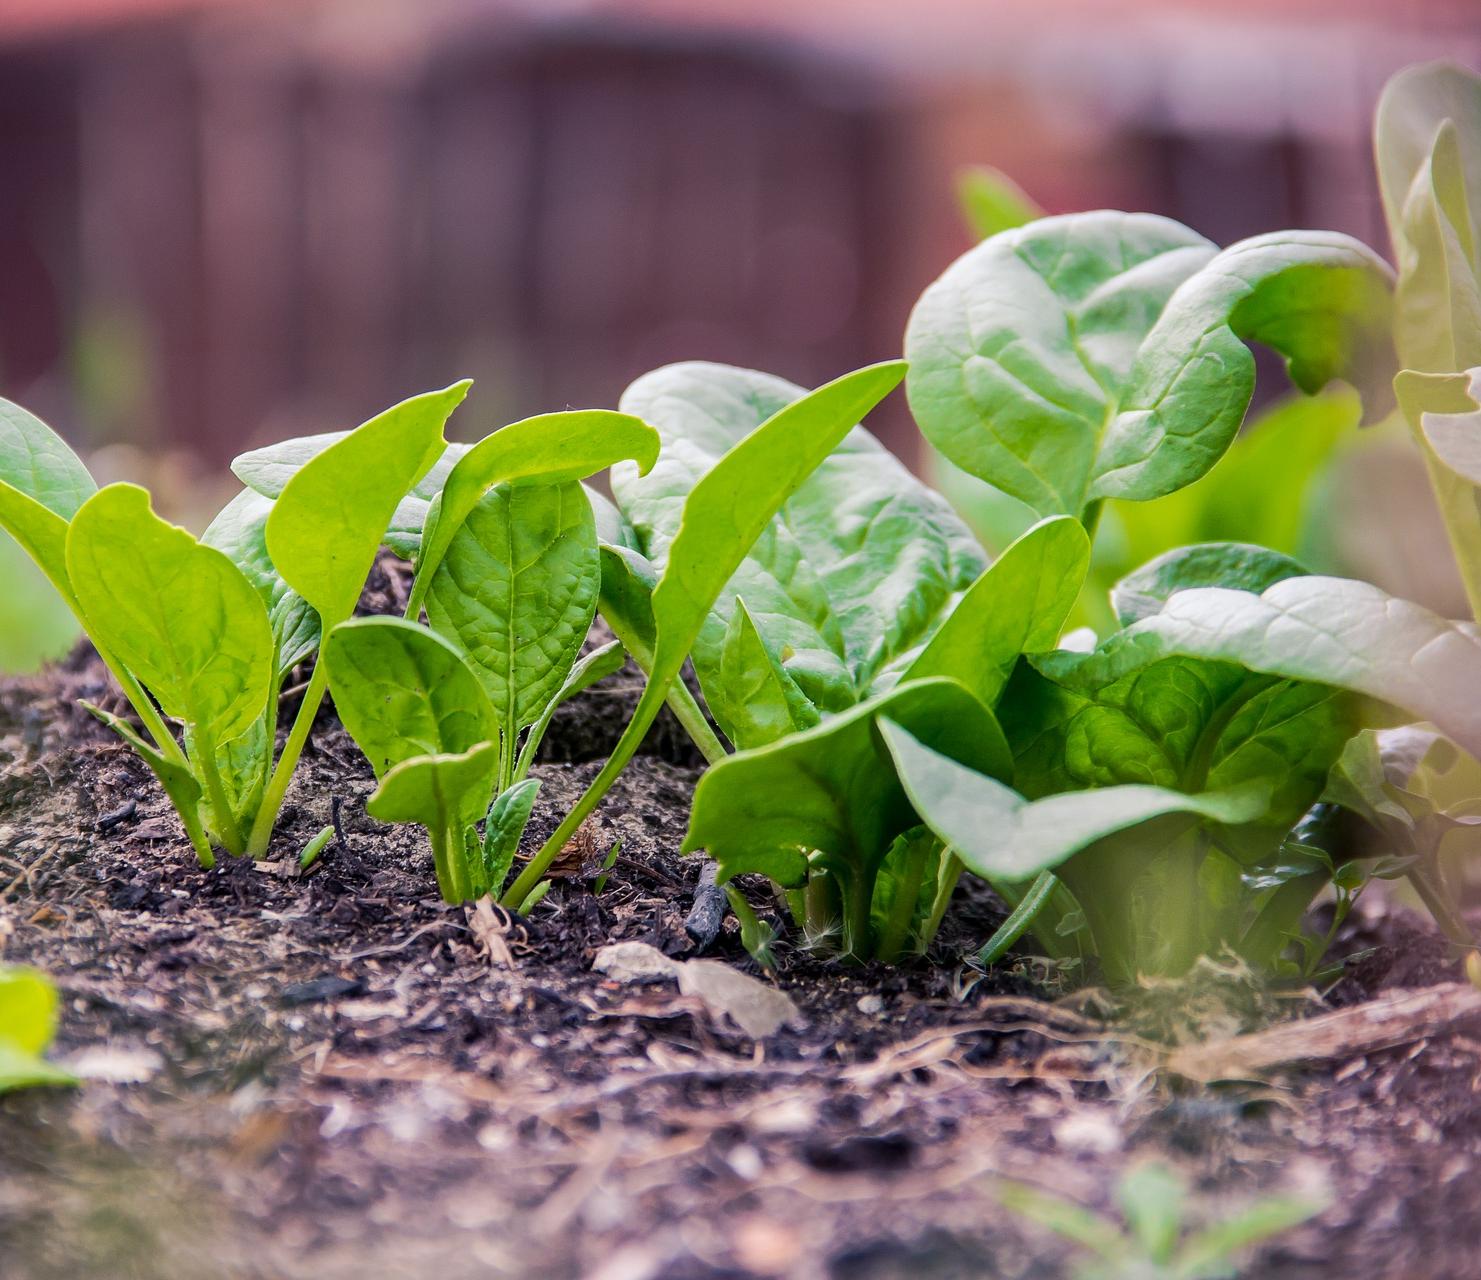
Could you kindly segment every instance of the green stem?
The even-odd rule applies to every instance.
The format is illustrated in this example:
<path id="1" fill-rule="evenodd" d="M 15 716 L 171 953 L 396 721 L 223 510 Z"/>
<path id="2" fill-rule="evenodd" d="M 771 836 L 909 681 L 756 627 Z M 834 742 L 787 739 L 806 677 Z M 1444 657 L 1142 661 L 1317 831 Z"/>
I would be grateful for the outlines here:
<path id="1" fill-rule="evenodd" d="M 206 870 L 212 870 L 215 866 L 215 858 L 209 842 L 202 828 L 198 813 L 189 810 L 193 807 L 176 805 L 176 810 L 197 857 L 200 866 Z"/>
<path id="2" fill-rule="evenodd" d="M 328 678 L 327 664 L 317 658 L 309 683 L 282 753 L 277 762 L 256 815 L 247 844 L 247 853 L 254 858 L 260 858 L 266 853 L 281 805 L 327 688 Z"/>
<path id="3" fill-rule="evenodd" d="M 1455 908 L 1453 896 L 1437 869 L 1425 862 L 1421 862 L 1405 874 L 1407 878 L 1447 938 L 1458 946 L 1473 946 L 1474 940 L 1467 925 Z"/>
<path id="4" fill-rule="evenodd" d="M 1059 882 L 1053 873 L 1046 870 L 1039 874 L 1026 894 L 980 950 L 978 960 L 986 967 L 999 961 L 1031 926 L 1036 918 L 1052 899 Z"/>
<path id="5" fill-rule="evenodd" d="M 910 923 L 914 915 L 924 874 L 927 856 L 935 842 L 932 837 L 917 837 L 908 841 L 905 852 L 905 871 L 897 886 L 891 909 L 875 950 L 876 957 L 886 963 L 895 963 L 904 947 Z"/>
<path id="6" fill-rule="evenodd" d="M 213 734 L 197 727 L 194 744 L 199 746 L 194 770 L 204 782 L 216 820 L 216 832 L 225 848 L 234 856 L 240 856 L 243 847 L 241 831 L 234 812 L 229 802 L 216 762 L 216 746 Z"/>
<path id="7" fill-rule="evenodd" d="M 437 881 L 444 901 L 451 904 L 457 904 L 467 900 L 463 891 L 459 871 L 460 856 L 456 858 L 450 844 L 448 831 L 428 828 L 428 834 L 433 854 Z"/>
<path id="8" fill-rule="evenodd" d="M 937 893 L 930 912 L 923 925 L 920 934 L 921 952 L 932 944 L 964 868 L 962 862 L 949 848 L 942 852 L 941 868 L 938 877 Z"/>
<path id="9" fill-rule="evenodd" d="M 714 764 L 726 758 L 728 753 L 711 728 L 707 719 L 680 675 L 672 683 L 666 694 L 665 701 L 708 764 Z M 604 618 L 624 649 L 645 674 L 650 676 L 653 664 L 653 651 L 644 641 L 610 614 L 602 613 Z"/>
<path id="10" fill-rule="evenodd" d="M 870 919 L 872 900 L 873 880 L 862 875 L 854 875 L 849 882 L 846 905 L 845 938 L 847 949 L 846 955 L 861 961 L 869 959 Z"/>
<path id="11" fill-rule="evenodd" d="M 668 706 L 709 765 L 715 764 L 725 759 L 729 754 L 711 728 L 702 710 L 685 683 L 681 679 L 676 681 L 666 696 Z"/>
<path id="12" fill-rule="evenodd" d="M 650 683 L 645 688 L 633 715 L 607 761 L 572 809 L 534 856 L 501 899 L 501 905 L 512 911 L 520 911 L 525 901 L 551 864 L 610 788 L 635 753 L 663 704 L 666 691 Z"/>
<path id="13" fill-rule="evenodd" d="M 804 891 L 805 911 L 805 930 L 810 940 L 819 939 L 840 928 L 841 906 L 836 879 L 810 860 L 808 880 Z"/>
<path id="14" fill-rule="evenodd" d="M 104 663 L 112 674 L 159 750 L 166 758 L 182 767 L 189 768 L 189 764 L 183 751 L 161 716 L 152 699 L 127 669 L 94 639 L 94 646 Z"/>

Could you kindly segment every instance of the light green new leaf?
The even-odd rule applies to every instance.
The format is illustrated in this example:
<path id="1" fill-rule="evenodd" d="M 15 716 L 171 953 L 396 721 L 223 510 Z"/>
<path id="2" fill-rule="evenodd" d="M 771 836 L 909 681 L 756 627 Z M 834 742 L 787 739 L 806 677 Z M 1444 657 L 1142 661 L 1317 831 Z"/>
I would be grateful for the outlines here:
<path id="1" fill-rule="evenodd" d="M 65 546 L 67 524 L 84 502 L 96 492 L 96 485 L 82 462 L 53 430 L 33 415 L 8 400 L 0 399 L 0 527 L 17 540 L 69 604 L 74 602 L 67 575 Z"/>
<path id="2" fill-rule="evenodd" d="M 460 650 L 443 637 L 402 619 L 373 617 L 349 620 L 334 629 L 324 652 L 330 687 L 340 718 L 371 764 L 378 779 L 392 767 L 411 757 L 459 754 L 494 737 L 497 722 L 492 707 Z"/>
<path id="3" fill-rule="evenodd" d="M 600 410 L 544 414 L 509 425 L 471 447 L 452 469 L 437 501 L 429 512 L 408 612 L 411 617 L 421 604 L 456 533 L 487 492 L 496 486 L 534 480 L 546 485 L 559 485 L 584 479 L 622 461 L 632 461 L 643 474 L 652 468 L 660 447 L 659 435 L 643 421 L 629 414 Z"/>
<path id="4" fill-rule="evenodd" d="M 720 594 L 776 514 L 835 450 L 854 427 L 904 377 L 905 364 L 891 360 L 849 373 L 786 405 L 732 447 L 692 487 L 683 505 L 680 525 L 667 549 L 662 576 L 652 596 L 656 635 L 654 667 L 648 689 L 665 688 L 677 676 Z M 860 612 L 878 609 L 881 601 L 857 601 Z M 874 636 L 891 633 L 899 623 L 869 629 Z M 886 586 L 879 594 L 887 600 L 893 594 Z M 925 530 L 912 526 L 924 541 Z"/>
<path id="5" fill-rule="evenodd" d="M 1010 230 L 1044 216 L 1044 210 L 1012 179 L 994 167 L 981 165 L 965 168 L 958 173 L 956 185 L 959 205 L 968 228 L 981 239 L 986 239 L 1002 231 Z"/>
<path id="6" fill-rule="evenodd" d="M 344 440 L 351 432 L 341 431 L 291 439 L 240 455 L 232 462 L 232 470 L 249 488 L 267 498 L 276 499 L 291 478 L 308 462 L 330 447 Z M 412 560 L 420 549 L 422 533 L 430 505 L 440 492 L 453 467 L 470 449 L 470 444 L 449 443 L 425 474 L 399 503 L 382 539 L 400 558 Z"/>
<path id="7" fill-rule="evenodd" d="M 1481 76 L 1454 63 L 1435 62 L 1410 66 L 1389 79 L 1381 95 L 1376 112 L 1374 139 L 1379 180 L 1385 211 L 1390 227 L 1401 225 L 1403 209 L 1417 176 L 1430 159 L 1438 131 L 1447 119 L 1457 126 L 1469 206 L 1477 218 L 1481 218 Z M 1476 226 L 1472 239 L 1481 242 L 1481 225 Z"/>
<path id="8" fill-rule="evenodd" d="M 1336 377 L 1361 384 L 1375 413 L 1383 408 L 1391 369 L 1389 272 L 1380 259 L 1355 240 L 1327 233 L 1293 232 L 1243 241 L 1222 252 L 1179 224 L 1155 216 L 1098 212 L 1043 219 L 988 240 L 963 256 L 921 296 L 905 336 L 911 405 L 926 436 L 952 461 L 1046 514 L 1080 514 L 1099 497 L 1150 500 L 1204 475 L 1233 439 L 1253 394 L 1254 362 L 1244 342 L 1261 342 L 1284 355 L 1293 381 L 1309 394 Z"/>
<path id="9" fill-rule="evenodd" d="M 720 866 L 723 879 L 745 872 L 759 872 L 787 887 L 805 882 L 809 851 L 818 850 L 843 880 L 859 879 L 868 889 L 894 838 L 917 822 L 876 728 L 876 718 L 886 715 L 907 726 L 951 756 L 980 771 L 1011 777 L 1011 758 L 992 714 L 956 681 L 936 678 L 903 684 L 811 729 L 759 749 L 736 754 L 706 771 L 696 790 L 684 852 L 705 848 Z"/>
<path id="10" fill-rule="evenodd" d="M 484 874 L 490 891 L 496 895 L 500 892 L 511 868 L 541 785 L 540 780 L 527 778 L 514 784 L 496 798 L 488 813 L 481 848 L 484 865 Z"/>
<path id="11" fill-rule="evenodd" d="M 326 629 L 351 616 L 397 505 L 445 451 L 444 424 L 472 385 L 466 380 L 441 391 L 416 396 L 390 408 L 320 452 L 299 468 L 283 487 L 266 522 L 266 541 L 271 560 L 284 580 L 317 610 Z"/>
<path id="12" fill-rule="evenodd" d="M 1058 865 L 1104 836 L 1174 813 L 1230 824 L 1254 821 L 1267 812 L 1270 789 L 1260 784 L 1193 795 L 1156 786 L 1124 785 L 1061 794 L 1030 802 L 1008 786 L 929 747 L 892 716 L 879 722 L 903 786 L 921 819 L 979 876 L 1022 882 Z"/>
<path id="13" fill-rule="evenodd" d="M 267 606 L 275 644 L 275 668 L 278 680 L 317 649 L 320 641 L 320 623 L 316 611 L 279 576 L 266 547 L 266 524 L 274 503 L 248 488 L 226 505 L 202 534 L 201 542 L 222 552 L 246 575 Z"/>
<path id="14" fill-rule="evenodd" d="M 1184 546 L 1164 553 L 1119 581 L 1112 591 L 1112 600 L 1120 623 L 1124 626 L 1160 612 L 1170 597 L 1178 591 L 1198 587 L 1224 587 L 1258 593 L 1277 582 L 1308 573 L 1305 568 L 1290 557 L 1262 546 L 1236 542 L 1210 542 Z"/>
<path id="15" fill-rule="evenodd" d="M 208 755 L 247 729 L 264 712 L 273 684 L 273 636 L 264 602 L 242 572 L 222 552 L 198 542 L 188 532 L 157 517 L 146 491 L 131 484 L 112 484 L 88 499 L 74 516 L 67 537 L 67 572 L 89 628 L 155 695 L 166 714 L 186 722 Z"/>
<path id="16" fill-rule="evenodd" d="M 431 627 L 460 644 L 494 709 L 495 721 L 510 751 L 520 730 L 536 721 L 562 684 L 580 652 L 595 613 L 601 578 L 593 513 L 579 482 L 570 479 L 562 483 L 502 485 L 481 496 L 446 543 L 424 600 Z M 427 555 L 435 555 L 439 541 L 430 540 Z"/>
<path id="17" fill-rule="evenodd" d="M 722 650 L 737 596 L 744 596 L 755 624 L 779 654 L 788 673 L 816 707 L 841 711 L 869 694 L 887 667 L 922 644 L 985 566 L 986 558 L 964 524 L 941 497 L 924 486 L 863 427 L 855 428 L 820 462 L 757 536 L 707 616 L 692 647 L 696 671 L 710 701 L 726 701 L 716 686 Z M 613 468 L 613 490 L 645 553 L 661 571 L 667 564 L 691 493 L 725 453 L 792 406 L 820 403 L 789 382 L 759 372 L 691 361 L 655 370 L 636 381 L 622 397 L 622 406 L 652 422 L 663 438 L 663 452 L 650 474 L 639 478 L 630 467 Z"/>
<path id="18" fill-rule="evenodd" d="M 601 583 L 598 610 L 626 649 L 646 668 L 651 666 L 652 652 L 657 639 L 652 607 L 652 593 L 660 576 L 653 564 L 638 550 L 608 543 L 604 538 L 600 544 Z"/>
<path id="19" fill-rule="evenodd" d="M 944 675 L 962 683 L 987 706 L 994 706 L 1020 654 L 1052 650 L 1075 602 L 1089 565 L 1090 541 L 1080 523 L 1066 516 L 1042 521 L 1015 540 L 969 590 L 903 675 L 902 681 Z"/>
<path id="20" fill-rule="evenodd" d="M 418 756 L 398 762 L 384 776 L 366 805 L 366 812 L 379 821 L 397 823 L 417 823 L 434 832 L 458 832 L 476 822 L 488 809 L 498 763 L 498 745 L 489 741 L 462 753 Z"/>
<path id="21" fill-rule="evenodd" d="M 717 677 L 711 686 L 709 707 L 721 729 L 739 750 L 763 746 L 797 730 L 810 728 L 819 722 L 820 714 L 784 668 L 776 652 L 760 633 L 742 597 L 737 598 L 721 651 Z"/>

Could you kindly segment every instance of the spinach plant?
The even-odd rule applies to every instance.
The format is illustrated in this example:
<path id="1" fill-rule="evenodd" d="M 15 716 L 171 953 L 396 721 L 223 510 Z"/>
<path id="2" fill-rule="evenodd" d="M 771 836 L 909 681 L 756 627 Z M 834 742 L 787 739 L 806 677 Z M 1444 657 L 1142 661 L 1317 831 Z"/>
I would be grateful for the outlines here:
<path id="1" fill-rule="evenodd" d="M 910 404 L 927 439 L 955 464 L 1043 514 L 1069 513 L 1093 526 L 1104 498 L 1147 500 L 1175 491 L 1203 475 L 1229 446 L 1245 415 L 1254 388 L 1254 360 L 1245 342 L 1259 342 L 1280 352 L 1297 387 L 1312 393 L 1336 377 L 1358 385 L 1370 416 L 1380 414 L 1389 402 L 1391 273 L 1373 252 L 1349 237 L 1317 232 L 1284 232 L 1243 241 L 1222 251 L 1191 230 L 1158 216 L 1100 211 L 1043 218 L 994 235 L 963 255 L 923 294 L 910 319 L 905 338 Z"/>
<path id="2" fill-rule="evenodd" d="M 0 405 L 0 524 L 25 547 L 74 611 L 133 708 L 143 732 L 121 718 L 89 707 L 142 754 L 173 803 L 202 866 L 214 865 L 213 844 L 235 854 L 262 855 L 326 686 L 327 675 L 317 663 L 276 765 L 273 760 L 279 688 L 286 673 L 315 649 L 318 635 L 351 615 L 392 512 L 443 448 L 442 427 L 469 385 L 462 383 L 397 404 L 325 449 L 297 472 L 269 507 L 246 494 L 231 503 L 201 540 L 155 516 L 145 490 L 117 483 L 98 490 L 81 462 L 47 426 L 15 405 Z M 178 740 L 167 720 L 182 726 Z"/>
<path id="3" fill-rule="evenodd" d="M 430 630 L 408 619 L 370 618 L 343 623 L 330 635 L 325 661 L 337 710 L 381 782 L 367 809 L 374 816 L 427 828 L 441 891 L 447 901 L 458 902 L 501 892 L 539 787 L 526 775 L 558 705 L 621 666 L 625 655 L 615 641 L 581 658 L 580 651 L 593 619 L 600 577 L 595 518 L 579 479 L 626 457 L 649 469 L 658 453 L 657 433 L 630 415 L 589 411 L 550 415 L 513 424 L 462 453 L 429 506 L 408 613 L 416 615 L 425 602 Z M 475 828 L 487 811 L 483 836 Z"/>
<path id="4" fill-rule="evenodd" d="M 25 1087 L 74 1085 L 78 1081 L 68 1073 L 46 1061 L 44 1054 L 55 1036 L 59 1000 L 56 988 L 45 974 L 32 968 L 12 965 L 0 965 L 0 1094 Z"/>
<path id="5" fill-rule="evenodd" d="M 908 723 L 948 757 L 995 776 L 1010 777 L 1011 757 L 992 711 L 1021 652 L 1052 648 L 1084 573 L 1089 544 L 1079 524 L 1061 516 L 1032 528 L 976 580 L 891 685 L 852 707 L 740 752 L 709 769 L 697 788 L 685 850 L 706 849 L 719 865 L 723 880 L 744 872 L 763 873 L 786 890 L 793 916 L 811 942 L 832 945 L 852 958 L 894 960 L 930 945 L 963 865 L 914 815 L 880 736 L 879 720 L 886 716 Z M 784 668 L 763 649 L 745 689 L 753 706 L 785 706 Z"/>
<path id="6" fill-rule="evenodd" d="M 528 768 L 554 705 L 621 660 L 615 647 L 575 663 L 608 574 L 598 548 L 597 513 L 577 481 L 623 457 L 644 475 L 660 456 L 658 435 L 635 415 L 556 415 L 507 428 L 460 455 L 426 509 L 408 615 L 426 607 L 430 632 L 410 622 L 357 622 L 341 628 L 330 641 L 328 665 L 343 718 L 382 779 L 369 811 L 388 820 L 421 822 L 429 828 L 445 895 L 454 900 L 500 891 L 534 796 Z M 614 752 L 585 794 L 503 894 L 506 906 L 528 907 L 545 871 L 626 764 L 674 686 L 689 650 L 725 583 L 778 509 L 861 416 L 898 383 L 904 372 L 897 362 L 859 370 L 782 407 L 723 456 L 688 498 L 661 577 L 641 593 L 639 626 L 617 631 L 624 641 L 635 634 L 648 676 L 643 695 Z M 495 794 L 480 843 L 473 827 Z M 610 511 L 600 513 L 613 538 L 623 536 Z M 402 655 L 393 664 L 379 650 L 388 645 Z"/>

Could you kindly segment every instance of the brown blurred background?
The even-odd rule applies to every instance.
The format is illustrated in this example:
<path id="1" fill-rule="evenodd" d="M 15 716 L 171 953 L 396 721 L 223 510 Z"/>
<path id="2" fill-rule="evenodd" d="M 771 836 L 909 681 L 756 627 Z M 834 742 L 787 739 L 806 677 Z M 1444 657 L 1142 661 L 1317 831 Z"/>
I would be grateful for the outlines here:
<path id="1" fill-rule="evenodd" d="M 551 407 L 612 404 L 630 378 L 667 360 L 700 356 L 770 369 L 809 385 L 898 350 L 905 317 L 919 289 L 968 243 L 954 204 L 953 171 L 970 160 L 999 165 L 1052 210 L 1110 206 L 1166 212 L 1221 242 L 1280 226 L 1331 226 L 1383 245 L 1367 147 L 1370 108 L 1384 77 L 1404 62 L 1440 55 L 1481 66 L 1481 0 L 1141 0 L 193 0 L 0 0 L 0 392 L 27 404 L 86 449 L 125 440 L 156 456 L 183 449 L 216 470 L 238 449 L 286 434 L 348 426 L 410 393 L 472 374 L 479 384 L 457 427 L 466 436 Z M 897 415 L 884 430 L 907 453 L 914 435 Z"/>

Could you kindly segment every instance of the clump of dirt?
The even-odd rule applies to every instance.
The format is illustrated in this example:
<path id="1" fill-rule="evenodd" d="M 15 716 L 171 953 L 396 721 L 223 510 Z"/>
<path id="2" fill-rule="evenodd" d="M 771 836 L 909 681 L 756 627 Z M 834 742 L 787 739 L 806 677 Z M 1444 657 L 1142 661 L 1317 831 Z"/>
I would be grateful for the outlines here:
<path id="1" fill-rule="evenodd" d="M 987 891 L 964 885 L 929 962 L 890 968 L 844 966 L 783 945 L 774 979 L 800 1006 L 802 1023 L 757 1043 L 664 980 L 623 985 L 591 970 L 596 951 L 614 941 L 642 941 L 679 958 L 695 954 L 685 927 L 700 864 L 678 856 L 698 764 L 675 735 L 655 738 L 618 783 L 550 893 L 526 920 L 439 902 L 423 835 L 366 817 L 372 774 L 327 708 L 293 786 L 270 862 L 200 869 L 149 773 L 73 703 L 111 697 L 101 666 L 84 649 L 42 677 L 0 684 L 0 955 L 53 973 L 66 997 L 57 1055 L 92 1077 L 80 1092 L 30 1091 L 0 1099 L 0 1255 L 7 1280 L 404 1277 L 701 1278 L 1055 1277 L 1068 1274 L 1073 1251 L 1000 1207 L 997 1180 L 1022 1179 L 1109 1212 L 1119 1171 L 1153 1156 L 1181 1168 L 1194 1187 L 1191 1221 L 1214 1221 L 1257 1196 L 1325 1193 L 1329 1209 L 1266 1248 L 1243 1274 L 1268 1278 L 1470 1276 L 1481 1218 L 1481 1026 L 1449 1026 L 1364 1055 L 1276 1073 L 1261 1084 L 1197 1088 L 1159 1076 L 1145 1046 L 1048 987 L 1030 957 L 986 976 L 963 961 L 1001 916 Z M 1367 957 L 1323 1002 L 1341 1008 L 1458 976 L 1441 943 L 1397 910 L 1355 919 L 1338 944 Z M 548 835 L 614 740 L 637 681 L 622 676 L 569 706 L 548 740 L 531 840 Z M 293 856 L 339 803 L 343 834 L 305 876 Z M 760 978 L 729 920 L 708 954 Z M 600 894 L 593 890 L 602 855 L 620 837 L 621 853 Z"/>

